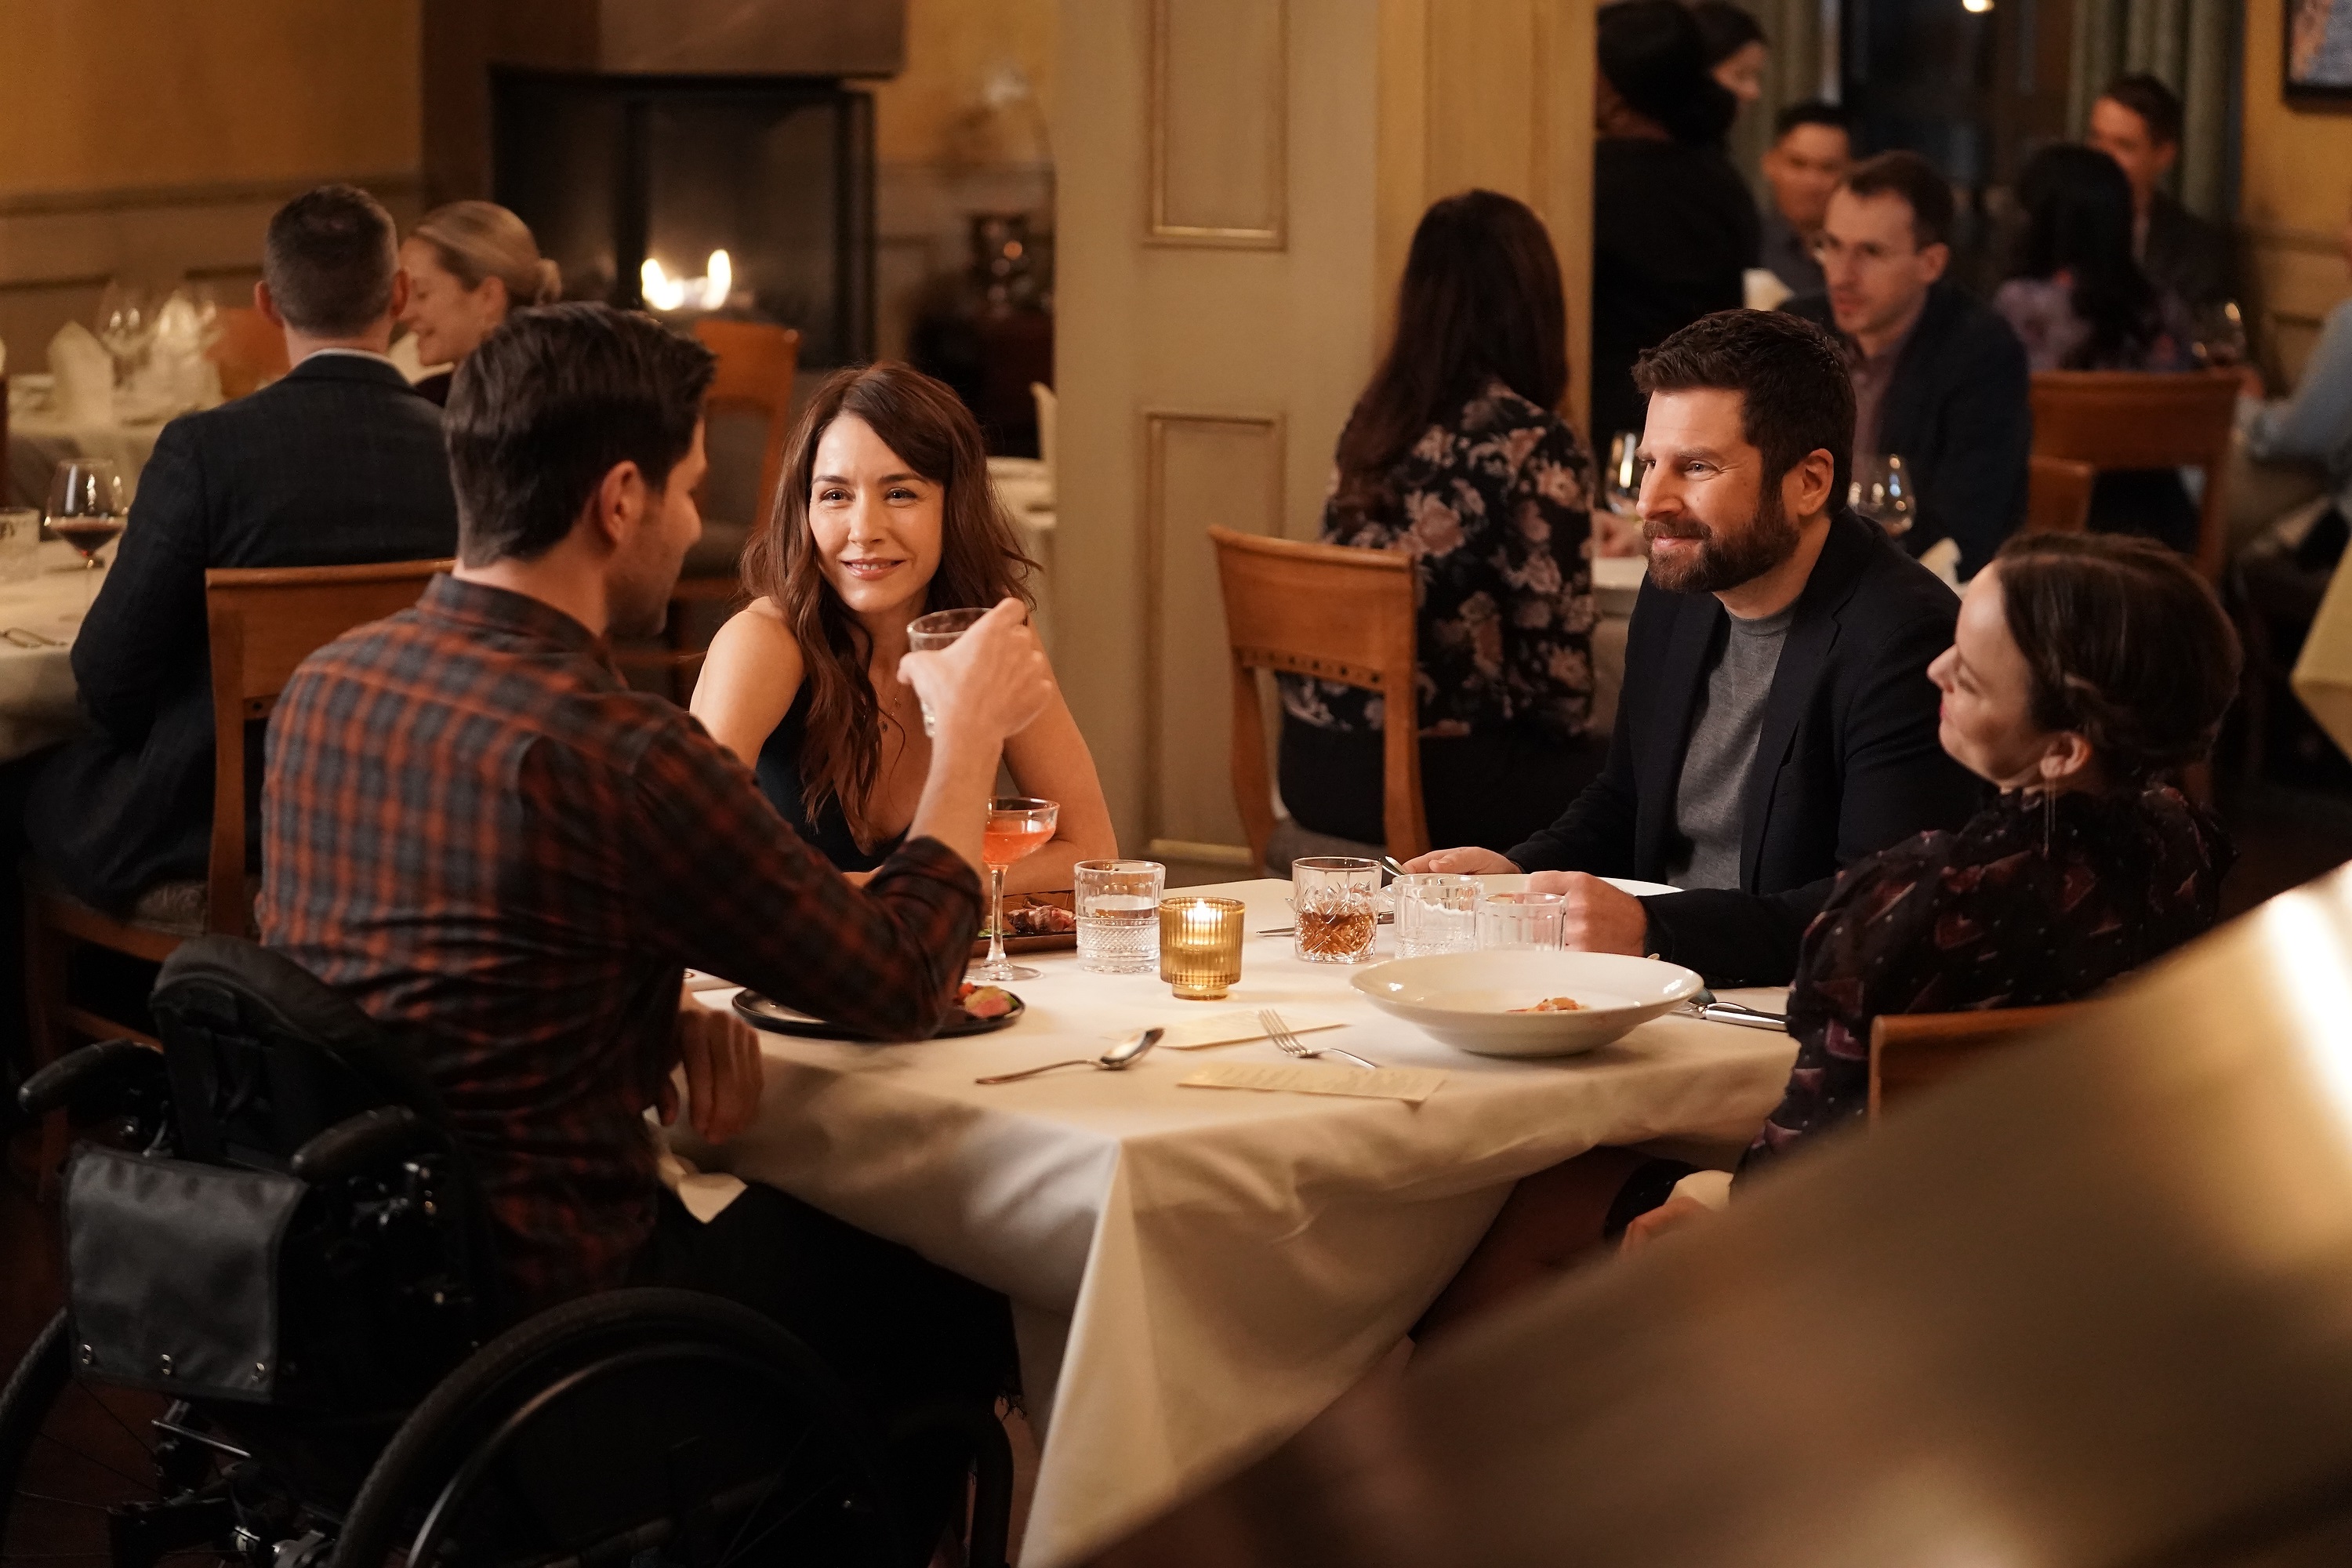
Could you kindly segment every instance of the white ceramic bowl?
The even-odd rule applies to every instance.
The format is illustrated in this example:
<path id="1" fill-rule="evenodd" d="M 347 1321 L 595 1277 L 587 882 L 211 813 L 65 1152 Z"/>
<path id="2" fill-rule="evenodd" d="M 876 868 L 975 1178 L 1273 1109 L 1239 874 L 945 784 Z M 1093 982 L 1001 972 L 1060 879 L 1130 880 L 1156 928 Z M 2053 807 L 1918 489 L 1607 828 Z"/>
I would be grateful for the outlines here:
<path id="1" fill-rule="evenodd" d="M 1350 977 L 1353 987 L 1384 1011 L 1412 1022 L 1442 1042 L 1469 1053 L 1504 1057 L 1558 1056 L 1590 1050 L 1615 1040 L 1640 1024 L 1675 1009 L 1704 988 L 1700 975 L 1684 967 L 1650 959 L 1568 952 L 1500 950 L 1400 959 L 1361 970 Z M 1565 994 L 1585 1005 L 1573 1012 L 1515 1013 L 1509 1010 Z"/>

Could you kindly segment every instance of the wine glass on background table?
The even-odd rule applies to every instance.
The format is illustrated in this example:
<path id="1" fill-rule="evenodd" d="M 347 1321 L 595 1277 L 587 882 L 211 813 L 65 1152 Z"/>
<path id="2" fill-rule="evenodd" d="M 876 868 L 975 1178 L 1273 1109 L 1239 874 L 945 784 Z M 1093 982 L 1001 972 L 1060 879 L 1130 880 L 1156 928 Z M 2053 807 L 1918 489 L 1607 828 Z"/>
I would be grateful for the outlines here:
<path id="1" fill-rule="evenodd" d="M 95 573 L 100 568 L 97 553 L 121 534 L 127 516 L 125 488 L 117 465 L 110 459 L 77 458 L 59 463 L 52 478 L 47 520 L 50 531 L 69 543 L 85 561 L 86 608 L 94 595 Z"/>
<path id="2" fill-rule="evenodd" d="M 990 949 L 983 963 L 967 973 L 970 980 L 995 984 L 1036 978 L 1039 971 L 1009 963 L 1003 946 L 1003 886 L 1006 868 L 1038 849 L 1055 835 L 1059 804 L 1038 798 L 1000 797 L 990 800 L 982 855 L 990 877 Z"/>
<path id="3" fill-rule="evenodd" d="M 96 336 L 115 362 L 117 385 L 126 383 L 156 334 L 158 321 L 157 306 L 144 289 L 110 279 L 104 288 L 96 319 Z"/>
<path id="4" fill-rule="evenodd" d="M 1854 458 L 1848 500 L 1854 512 L 1878 524 L 1889 537 L 1899 537 L 1910 530 L 1916 518 L 1916 499 L 1911 476 L 1902 458 L 1895 454 L 1865 454 Z"/>

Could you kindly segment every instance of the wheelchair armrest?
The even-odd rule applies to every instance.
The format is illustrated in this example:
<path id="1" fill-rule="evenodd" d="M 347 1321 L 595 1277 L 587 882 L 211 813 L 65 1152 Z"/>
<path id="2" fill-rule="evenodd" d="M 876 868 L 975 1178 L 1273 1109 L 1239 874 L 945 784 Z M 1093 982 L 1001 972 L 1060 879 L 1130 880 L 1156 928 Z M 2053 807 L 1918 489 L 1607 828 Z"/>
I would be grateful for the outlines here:
<path id="1" fill-rule="evenodd" d="M 356 1114 L 310 1138 L 291 1156 L 290 1172 L 299 1180 L 314 1184 L 340 1181 L 404 1155 L 435 1141 L 436 1134 L 432 1125 L 405 1107 L 386 1106 Z"/>
<path id="2" fill-rule="evenodd" d="M 168 1080 L 163 1054 L 135 1039 L 121 1038 L 83 1046 L 40 1068 L 18 1088 L 19 1108 L 34 1120 L 61 1109 L 89 1110 L 100 1096 L 118 1101 L 139 1092 L 163 1090 Z"/>

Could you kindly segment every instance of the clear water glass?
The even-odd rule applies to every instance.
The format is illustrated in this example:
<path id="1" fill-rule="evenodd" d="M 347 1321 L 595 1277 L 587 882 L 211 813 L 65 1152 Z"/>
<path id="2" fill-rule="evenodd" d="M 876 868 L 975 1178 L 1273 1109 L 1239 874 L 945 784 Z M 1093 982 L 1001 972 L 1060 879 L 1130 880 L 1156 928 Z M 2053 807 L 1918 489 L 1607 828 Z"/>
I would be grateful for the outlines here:
<path id="1" fill-rule="evenodd" d="M 39 563 L 37 553 L 42 513 L 33 509 L 0 509 L 0 582 L 27 582 L 39 574 Z"/>
<path id="2" fill-rule="evenodd" d="M 1082 860 L 1073 868 L 1079 968 L 1099 973 L 1146 973 L 1157 971 L 1160 958 L 1160 906 L 1164 889 L 1165 867 L 1145 860 Z"/>
<path id="3" fill-rule="evenodd" d="M 1462 874 L 1407 873 L 1392 882 L 1397 956 L 1407 957 L 1473 951 L 1476 938 L 1475 911 L 1481 887 L 1476 878 Z"/>
<path id="4" fill-rule="evenodd" d="M 1375 860 L 1350 857 L 1307 857 L 1292 862 L 1295 956 L 1305 962 L 1351 964 L 1370 958 L 1377 931 L 1381 870 Z"/>
<path id="5" fill-rule="evenodd" d="M 918 618 L 908 627 L 910 653 L 937 651 L 950 646 L 988 613 L 985 609 L 966 608 L 935 612 Z M 935 716 L 927 698 L 918 689 L 926 736 L 936 736 Z"/>
<path id="6" fill-rule="evenodd" d="M 1510 892 L 1486 895 L 1476 904 L 1476 946 L 1478 950 L 1562 950 L 1565 939 L 1566 896 L 1554 893 Z"/>

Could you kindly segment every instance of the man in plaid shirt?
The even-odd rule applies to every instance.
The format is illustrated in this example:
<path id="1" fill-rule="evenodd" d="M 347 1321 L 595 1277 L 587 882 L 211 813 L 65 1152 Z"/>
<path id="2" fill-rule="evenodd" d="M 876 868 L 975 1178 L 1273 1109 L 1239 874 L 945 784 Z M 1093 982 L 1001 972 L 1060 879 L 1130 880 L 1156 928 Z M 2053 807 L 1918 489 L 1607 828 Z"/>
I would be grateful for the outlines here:
<path id="1" fill-rule="evenodd" d="M 979 920 L 981 837 L 1003 742 L 1041 710 L 1052 679 L 1016 604 L 1002 605 L 949 651 L 909 656 L 900 668 L 939 717 L 929 777 L 906 843 L 862 889 L 851 885 L 772 812 L 748 771 L 669 701 L 625 689 L 609 666 L 605 637 L 657 631 L 684 553 L 701 529 L 691 494 L 705 470 L 700 402 L 712 371 L 708 352 L 643 317 L 569 304 L 518 313 L 467 359 L 454 385 L 446 431 L 461 522 L 461 564 L 409 611 L 347 635 L 309 659 L 287 688 L 268 731 L 262 936 L 412 1042 L 480 1172 L 515 1311 L 631 1282 L 684 1283 L 738 1296 L 785 1321 L 867 1392 L 914 1397 L 927 1377 L 992 1384 L 1005 1368 L 1002 1300 L 759 1185 L 703 1227 L 658 1185 L 646 1108 L 675 1113 L 668 1085 L 682 1055 L 696 1127 L 721 1140 L 748 1122 L 761 1087 L 757 1037 L 730 1017 L 680 1005 L 681 968 L 708 969 L 851 1028 L 897 1039 L 926 1036 L 948 1007 Z"/>

